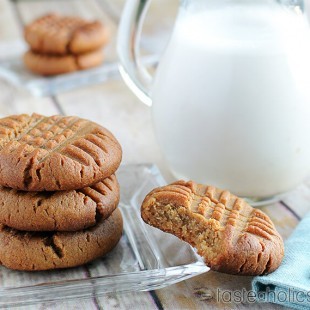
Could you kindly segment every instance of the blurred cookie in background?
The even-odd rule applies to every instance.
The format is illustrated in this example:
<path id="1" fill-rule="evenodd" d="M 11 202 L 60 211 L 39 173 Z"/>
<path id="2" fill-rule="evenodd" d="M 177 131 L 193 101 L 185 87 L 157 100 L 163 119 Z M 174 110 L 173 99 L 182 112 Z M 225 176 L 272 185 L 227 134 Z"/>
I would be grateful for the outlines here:
<path id="1" fill-rule="evenodd" d="M 46 75 L 55 75 L 91 68 L 100 65 L 103 61 L 103 55 L 102 48 L 106 45 L 109 40 L 109 32 L 107 28 L 98 21 L 87 21 L 79 17 L 65 16 L 61 16 L 53 13 L 42 16 L 25 27 L 24 35 L 26 42 L 29 44 L 30 50 L 24 54 L 24 65 L 31 71 L 37 74 Z"/>

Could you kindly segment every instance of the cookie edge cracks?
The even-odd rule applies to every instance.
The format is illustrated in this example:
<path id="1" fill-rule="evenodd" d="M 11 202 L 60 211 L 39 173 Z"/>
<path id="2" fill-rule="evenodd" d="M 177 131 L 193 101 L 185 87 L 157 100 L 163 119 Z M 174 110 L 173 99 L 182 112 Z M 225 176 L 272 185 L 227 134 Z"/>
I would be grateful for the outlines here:
<path id="1" fill-rule="evenodd" d="M 36 271 L 75 267 L 89 262 L 105 255 L 111 251 L 116 247 L 122 235 L 123 227 L 123 219 L 120 211 L 117 208 L 109 217 L 95 226 L 80 232 L 69 232 L 43 233 L 37 232 L 33 233 L 25 232 L 20 232 L 0 224 L 0 246 L 4 249 L 0 253 L 0 261 L 1 265 L 14 270 Z"/>
<path id="2" fill-rule="evenodd" d="M 8 188 L 0 187 L 0 223 L 17 230 L 28 231 L 75 231 L 85 229 L 95 225 L 101 220 L 107 218 L 118 207 L 120 194 L 119 185 L 115 175 L 113 175 L 90 187 L 78 190 L 49 192 L 28 192 L 20 191 Z"/>

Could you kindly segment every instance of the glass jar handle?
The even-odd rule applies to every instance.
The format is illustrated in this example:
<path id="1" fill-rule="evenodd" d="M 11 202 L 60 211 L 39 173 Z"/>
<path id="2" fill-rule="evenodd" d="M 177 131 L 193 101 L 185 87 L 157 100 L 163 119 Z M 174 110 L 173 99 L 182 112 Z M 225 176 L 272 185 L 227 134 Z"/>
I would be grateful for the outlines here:
<path id="1" fill-rule="evenodd" d="M 119 27 L 117 43 L 117 49 L 120 60 L 119 70 L 125 82 L 128 86 L 139 99 L 147 105 L 151 107 L 152 101 L 150 95 L 150 87 L 152 78 L 145 67 L 141 64 L 139 54 L 139 46 L 143 22 L 151 0 L 127 0 L 123 11 Z"/>

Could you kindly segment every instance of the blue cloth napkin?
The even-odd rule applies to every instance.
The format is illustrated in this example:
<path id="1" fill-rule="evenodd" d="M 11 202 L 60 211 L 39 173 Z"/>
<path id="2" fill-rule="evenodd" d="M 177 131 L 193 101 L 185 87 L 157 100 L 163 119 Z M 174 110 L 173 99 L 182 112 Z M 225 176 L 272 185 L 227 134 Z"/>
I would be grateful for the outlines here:
<path id="1" fill-rule="evenodd" d="M 285 254 L 284 259 L 280 267 L 274 272 L 266 276 L 255 277 L 252 282 L 252 287 L 256 295 L 257 300 L 263 302 L 271 302 L 298 309 L 310 309 L 310 214 L 308 214 L 300 223 L 290 237 L 285 243 Z"/>

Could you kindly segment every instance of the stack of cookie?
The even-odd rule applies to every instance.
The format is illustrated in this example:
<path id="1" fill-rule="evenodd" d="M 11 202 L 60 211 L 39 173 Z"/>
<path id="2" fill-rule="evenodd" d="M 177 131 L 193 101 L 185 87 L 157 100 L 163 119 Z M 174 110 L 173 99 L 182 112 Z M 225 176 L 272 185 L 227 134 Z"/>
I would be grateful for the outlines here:
<path id="1" fill-rule="evenodd" d="M 49 14 L 35 20 L 25 28 L 24 36 L 30 47 L 29 51 L 24 54 L 24 62 L 27 68 L 35 73 L 43 75 L 55 75 L 89 68 L 97 66 L 101 64 L 103 60 L 103 56 L 102 47 L 108 42 L 109 34 L 107 28 L 97 21 L 90 22 L 78 17 L 65 17 L 54 14 Z"/>
<path id="2" fill-rule="evenodd" d="M 90 121 L 74 117 L 55 116 L 49 117 L 34 114 L 30 115 L 17 115 L 0 119 L 0 259 L 1 264 L 11 269 L 24 270 L 44 270 L 77 266 L 104 255 L 114 248 L 121 236 L 123 224 L 121 214 L 117 207 L 119 200 L 119 185 L 114 174 L 121 161 L 122 152 L 119 143 L 108 130 Z"/>

